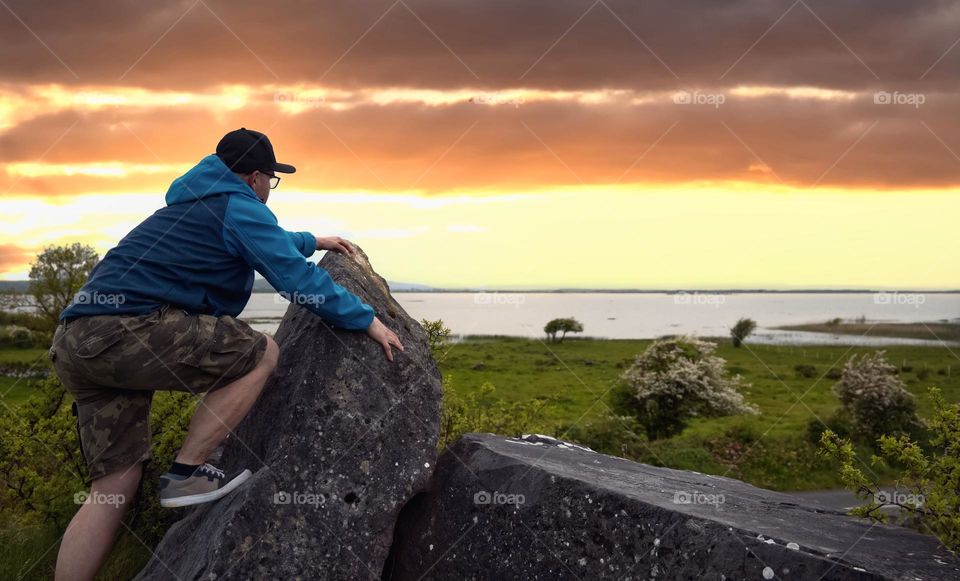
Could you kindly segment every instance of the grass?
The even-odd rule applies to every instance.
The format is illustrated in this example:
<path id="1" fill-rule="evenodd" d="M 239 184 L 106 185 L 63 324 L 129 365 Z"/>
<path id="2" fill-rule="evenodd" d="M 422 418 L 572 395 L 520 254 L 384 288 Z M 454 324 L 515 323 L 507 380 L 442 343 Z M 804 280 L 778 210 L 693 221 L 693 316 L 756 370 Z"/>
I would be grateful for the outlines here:
<path id="1" fill-rule="evenodd" d="M 816 416 L 826 420 L 839 406 L 830 389 L 835 381 L 824 377 L 830 369 L 838 371 L 851 355 L 874 351 L 870 348 L 831 346 L 797 347 L 750 345 L 737 349 L 727 341 L 720 341 L 717 354 L 727 360 L 729 370 L 742 376 L 750 385 L 744 396 L 761 410 L 761 415 L 694 420 L 680 436 L 649 443 L 639 461 L 706 473 L 734 477 L 759 486 L 777 490 L 840 488 L 837 465 L 816 455 L 816 448 L 806 440 L 807 423 Z M 495 386 L 498 397 L 516 402 L 552 396 L 556 401 L 540 419 L 537 431 L 563 436 L 563 426 L 591 421 L 607 411 L 606 395 L 626 366 L 652 342 L 647 340 L 606 340 L 570 338 L 559 344 L 547 344 L 538 340 L 503 337 L 474 337 L 448 347 L 439 364 L 443 373 L 452 377 L 451 389 L 463 396 L 477 390 L 487 381 Z M 889 360 L 902 368 L 901 376 L 910 391 L 917 395 L 920 415 L 928 415 L 931 407 L 925 392 L 929 386 L 939 385 L 948 401 L 960 401 L 960 361 L 945 347 L 899 346 L 886 349 Z M 0 567 L 18 578 L 32 565 L 25 579 L 51 578 L 61 531 L 52 525 L 27 527 L 15 525 L 8 514 L 0 519 Z M 126 531 L 122 532 L 99 579 L 129 578 L 145 564 L 150 552 Z M 29 381 L 0 377 L 0 393 L 8 392 L 3 401 L 12 407 L 29 396 Z M 38 361 L 44 350 L 0 350 L 0 362 Z M 794 370 L 799 363 L 815 367 L 813 377 L 803 377 Z M 881 479 L 889 481 L 893 473 L 879 469 Z"/>
<path id="2" fill-rule="evenodd" d="M 927 323 L 880 323 L 829 321 L 831 322 L 794 325 L 776 327 L 777 329 L 837 334 L 842 334 L 863 336 L 920 339 L 951 342 L 960 341 L 960 324 L 931 322 Z"/>
<path id="3" fill-rule="evenodd" d="M 439 364 L 443 373 L 453 375 L 453 390 L 465 394 L 488 381 L 496 386 L 499 397 L 509 401 L 519 401 L 546 396 L 558 396 L 557 405 L 543 418 L 554 425 L 568 422 L 587 421 L 606 411 L 604 394 L 613 386 L 625 367 L 651 343 L 647 340 L 615 340 L 569 339 L 559 344 L 516 338 L 474 339 L 450 346 Z M 745 394 L 748 401 L 757 405 L 763 413 L 753 421 L 773 436 L 797 434 L 814 415 L 825 417 L 835 411 L 839 403 L 831 391 L 834 380 L 823 377 L 831 368 L 838 371 L 852 354 L 874 352 L 874 348 L 834 346 L 795 347 L 756 345 L 734 348 L 728 340 L 719 344 L 716 354 L 727 360 L 728 369 L 743 376 L 745 382 L 752 384 Z M 913 369 L 901 375 L 908 389 L 919 397 L 921 414 L 930 410 L 925 394 L 929 386 L 939 386 L 949 401 L 960 400 L 960 362 L 948 349 L 922 346 L 898 346 L 885 349 L 890 362 Z M 744 418 L 730 417 L 694 422 L 684 433 L 709 435 L 741 423 Z M 798 377 L 793 367 L 798 364 L 814 365 L 817 375 L 812 378 Z M 928 369 L 927 379 L 919 379 L 922 369 Z"/>
<path id="4" fill-rule="evenodd" d="M 52 524 L 28 524 L 14 520 L 15 516 L 4 513 L 0 521 L 0 578 L 9 575 L 16 579 L 25 581 L 53 578 L 55 563 L 63 528 Z M 103 580 L 132 578 L 150 559 L 150 549 L 142 545 L 128 530 L 121 528 L 111 554 L 97 578 Z M 31 379 L 0 376 L 0 399 L 5 405 L 0 405 L 0 413 L 6 413 L 27 400 L 31 393 Z M 0 365 L 11 363 L 23 363 L 40 367 L 50 367 L 46 349 L 25 349 L 8 348 L 0 350 Z"/>
<path id="5" fill-rule="evenodd" d="M 30 364 L 37 363 L 37 365 L 48 365 L 43 358 L 47 354 L 47 349 L 33 348 L 27 348 L 23 349 L 15 348 L 5 348 L 0 350 L 0 364 L 23 362 Z"/>
<path id="6" fill-rule="evenodd" d="M 716 354 L 727 360 L 729 371 L 741 375 L 749 385 L 744 397 L 762 411 L 759 416 L 737 416 L 695 420 L 677 437 L 649 443 L 643 462 L 738 478 L 759 486 L 780 490 L 803 490 L 841 487 L 835 465 L 817 456 L 815 447 L 806 440 L 807 423 L 816 418 L 827 420 L 840 406 L 831 389 L 836 380 L 825 377 L 831 369 L 838 373 L 850 355 L 875 351 L 869 347 L 819 346 L 814 347 L 753 345 L 735 349 L 729 341 L 720 341 Z M 539 430 L 562 437 L 564 424 L 589 422 L 608 411 L 606 394 L 635 355 L 642 352 L 651 341 L 570 339 L 558 344 L 518 338 L 472 339 L 450 346 L 439 364 L 443 373 L 452 376 L 451 389 L 464 396 L 487 382 L 494 384 L 498 396 L 510 402 L 555 396 L 556 403 L 542 415 Z M 918 397 L 918 410 L 922 417 L 932 411 L 926 389 L 938 385 L 948 401 L 960 401 L 960 362 L 947 347 L 898 346 L 885 349 L 889 360 L 905 370 L 900 374 L 908 389 Z M 793 368 L 800 363 L 814 366 L 814 377 L 801 377 Z M 876 469 L 881 479 L 891 479 L 892 473 Z"/>
<path id="7" fill-rule="evenodd" d="M 4 571 L 0 577 L 16 579 L 20 581 L 39 581 L 53 578 L 60 539 L 63 533 L 62 527 L 58 527 L 52 524 L 24 524 L 12 521 L 11 517 L 5 516 L 0 520 L 0 570 Z M 126 528 L 122 528 L 106 562 L 97 576 L 97 580 L 130 579 L 145 566 L 150 557 L 150 549 L 144 546 Z"/>
<path id="8" fill-rule="evenodd" d="M 14 409 L 28 398 L 30 394 L 30 379 L 4 376 L 0 376 L 0 399 L 5 405 L 0 405 L 0 413 L 7 413 L 8 407 Z M 29 366 L 34 364 L 38 367 L 50 367 L 49 361 L 46 357 L 47 349 L 25 349 L 8 348 L 0 350 L 0 366 L 12 363 L 24 363 Z"/>

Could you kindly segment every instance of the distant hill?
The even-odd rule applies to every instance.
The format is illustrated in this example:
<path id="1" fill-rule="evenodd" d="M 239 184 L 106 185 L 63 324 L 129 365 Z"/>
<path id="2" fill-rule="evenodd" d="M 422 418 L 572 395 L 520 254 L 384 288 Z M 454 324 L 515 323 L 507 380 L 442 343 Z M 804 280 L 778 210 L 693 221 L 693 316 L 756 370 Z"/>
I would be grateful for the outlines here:
<path id="1" fill-rule="evenodd" d="M 437 291 L 442 289 L 436 289 L 422 284 L 387 281 L 389 287 L 392 292 L 420 292 Z M 264 279 L 257 278 L 254 283 L 253 292 L 275 292 L 272 286 Z"/>
<path id="2" fill-rule="evenodd" d="M 6 292 L 11 291 L 15 292 L 24 293 L 28 291 L 29 281 L 0 281 L 0 292 Z"/>
<path id="3" fill-rule="evenodd" d="M 433 291 L 442 290 L 420 284 L 388 281 L 388 284 L 392 292 L 406 292 Z M 10 291 L 24 293 L 28 291 L 29 281 L 0 281 L 0 292 L 6 292 Z M 276 292 L 265 279 L 256 279 L 253 288 L 253 292 Z"/>
<path id="4" fill-rule="evenodd" d="M 910 292 L 932 294 L 952 294 L 960 292 L 960 289 L 948 290 L 933 290 L 883 289 L 799 289 L 779 290 L 761 289 L 635 289 L 571 288 L 517 288 L 513 289 L 479 288 L 438 288 L 416 283 L 388 281 L 391 292 L 436 292 L 459 293 L 491 292 L 514 293 L 614 293 L 629 294 L 633 293 L 660 294 L 694 293 L 725 294 L 765 293 L 776 294 L 832 294 L 890 292 Z M 0 291 L 27 292 L 29 281 L 0 281 Z M 253 292 L 275 292 L 266 280 L 257 278 L 254 283 Z"/>

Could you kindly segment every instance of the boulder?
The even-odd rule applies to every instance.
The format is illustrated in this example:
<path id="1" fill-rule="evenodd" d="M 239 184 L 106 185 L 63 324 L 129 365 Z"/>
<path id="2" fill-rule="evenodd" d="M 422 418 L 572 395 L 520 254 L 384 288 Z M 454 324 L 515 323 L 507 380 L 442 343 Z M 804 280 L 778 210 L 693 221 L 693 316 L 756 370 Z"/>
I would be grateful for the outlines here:
<path id="1" fill-rule="evenodd" d="M 382 578 L 394 581 L 422 580 L 691 579 L 960 579 L 960 563 L 934 539 L 907 529 L 871 523 L 824 508 L 799 505 L 794 497 L 753 487 L 737 480 L 639 464 L 542 436 L 515 438 L 468 433 L 441 456 L 429 490 L 416 496 L 399 515 L 393 548 Z"/>
<path id="2" fill-rule="evenodd" d="M 228 471 L 246 467 L 254 472 L 252 479 L 220 501 L 184 509 L 185 516 L 170 528 L 138 579 L 195 579 L 312 578 L 357 580 L 380 577 L 391 544 L 395 521 L 405 502 L 426 487 L 435 464 L 441 399 L 441 380 L 424 331 L 391 296 L 386 281 L 373 271 L 365 254 L 359 248 L 353 257 L 328 252 L 319 263 L 340 284 L 374 308 L 379 318 L 398 335 L 406 351 L 394 351 L 394 363 L 387 362 L 382 349 L 362 332 L 335 329 L 302 306 L 291 303 L 274 338 L 281 347 L 280 363 L 254 408 L 225 443 L 220 466 Z"/>

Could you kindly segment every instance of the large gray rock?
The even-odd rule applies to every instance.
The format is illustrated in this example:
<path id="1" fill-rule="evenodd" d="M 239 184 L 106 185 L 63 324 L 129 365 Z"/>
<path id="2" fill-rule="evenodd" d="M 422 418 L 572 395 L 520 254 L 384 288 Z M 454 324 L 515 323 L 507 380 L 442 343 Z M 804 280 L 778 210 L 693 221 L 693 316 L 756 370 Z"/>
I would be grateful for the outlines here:
<path id="1" fill-rule="evenodd" d="M 798 505 L 795 498 L 751 486 L 736 480 L 643 465 L 539 436 L 520 439 L 468 433 L 441 457 L 429 491 L 416 496 L 400 514 L 394 547 L 383 579 L 467 580 L 646 579 L 911 579 L 960 579 L 960 564 L 933 539 L 903 528 L 873 524 L 826 509 Z"/>
<path id="2" fill-rule="evenodd" d="M 389 364 L 381 348 L 362 333 L 332 329 L 314 314 L 295 304 L 290 305 L 275 337 L 281 348 L 280 362 L 256 406 L 226 442 L 221 463 L 228 471 L 246 466 L 255 472 L 251 480 L 225 499 L 192 509 L 169 530 L 138 579 L 209 579 L 296 578 L 355 579 L 379 578 L 392 541 L 394 521 L 406 501 L 425 488 L 435 464 L 442 385 L 423 330 L 390 295 L 386 282 L 374 272 L 360 249 L 353 258 L 329 253 L 320 262 L 334 280 L 372 305 L 383 322 L 397 333 L 406 351 L 394 351 L 394 362 Z"/>

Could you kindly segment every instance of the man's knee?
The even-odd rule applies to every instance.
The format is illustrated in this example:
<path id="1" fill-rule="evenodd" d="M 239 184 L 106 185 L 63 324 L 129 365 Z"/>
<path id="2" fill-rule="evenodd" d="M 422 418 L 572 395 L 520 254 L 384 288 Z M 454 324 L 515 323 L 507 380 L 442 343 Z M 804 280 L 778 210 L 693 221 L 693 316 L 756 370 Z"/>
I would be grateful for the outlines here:
<path id="1" fill-rule="evenodd" d="M 128 468 L 115 471 L 92 481 L 91 488 L 91 496 L 94 501 L 104 497 L 111 502 L 115 500 L 117 505 L 127 505 L 132 501 L 139 487 L 143 469 L 142 463 L 138 463 Z"/>
<path id="2" fill-rule="evenodd" d="M 277 366 L 279 359 L 279 346 L 271 336 L 266 335 L 267 345 L 264 355 L 259 364 L 261 366 L 265 368 L 271 373 Z"/>

